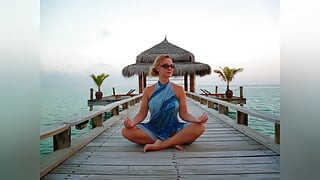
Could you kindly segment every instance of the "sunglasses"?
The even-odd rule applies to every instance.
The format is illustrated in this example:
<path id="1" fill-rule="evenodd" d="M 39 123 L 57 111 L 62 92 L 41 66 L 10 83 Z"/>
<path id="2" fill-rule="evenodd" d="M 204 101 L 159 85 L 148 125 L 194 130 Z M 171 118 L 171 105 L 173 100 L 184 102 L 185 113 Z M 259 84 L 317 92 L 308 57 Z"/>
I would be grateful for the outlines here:
<path id="1" fill-rule="evenodd" d="M 169 64 L 164 64 L 159 66 L 165 69 L 169 69 L 170 66 L 172 70 L 173 68 L 174 70 L 175 66 L 174 64 L 168 65 Z"/>

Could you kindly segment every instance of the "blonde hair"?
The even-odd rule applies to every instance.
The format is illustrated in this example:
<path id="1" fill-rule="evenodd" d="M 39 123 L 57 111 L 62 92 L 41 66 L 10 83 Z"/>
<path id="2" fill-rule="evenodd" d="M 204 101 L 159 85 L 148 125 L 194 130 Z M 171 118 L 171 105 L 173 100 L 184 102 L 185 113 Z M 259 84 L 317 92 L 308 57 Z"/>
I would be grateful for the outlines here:
<path id="1" fill-rule="evenodd" d="M 172 58 L 168 55 L 161 55 L 157 57 L 154 62 L 152 66 L 150 67 L 149 72 L 149 76 L 158 76 L 159 74 L 159 73 L 156 69 L 157 65 L 158 67 L 164 59 L 168 58 L 172 60 Z"/>

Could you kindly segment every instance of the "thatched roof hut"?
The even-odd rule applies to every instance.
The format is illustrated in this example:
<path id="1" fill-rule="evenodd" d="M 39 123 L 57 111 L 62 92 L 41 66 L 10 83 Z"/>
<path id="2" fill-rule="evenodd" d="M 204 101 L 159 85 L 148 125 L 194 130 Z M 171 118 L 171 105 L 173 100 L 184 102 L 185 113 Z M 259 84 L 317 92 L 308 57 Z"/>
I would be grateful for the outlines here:
<path id="1" fill-rule="evenodd" d="M 169 55 L 172 59 L 176 67 L 173 72 L 173 76 L 185 76 L 184 86 L 185 84 L 185 90 L 189 89 L 188 88 L 187 81 L 188 74 L 190 77 L 190 91 L 194 92 L 194 75 L 204 76 L 210 74 L 211 74 L 211 67 L 207 64 L 202 63 L 198 62 L 195 62 L 195 58 L 192 53 L 169 42 L 165 38 L 162 42 L 146 50 L 139 54 L 136 58 L 136 63 L 127 66 L 123 68 L 122 73 L 124 77 L 130 77 L 135 75 L 139 75 L 139 91 L 140 93 L 146 85 L 146 77 L 149 71 L 149 68 L 152 64 L 157 56 L 162 55 Z"/>

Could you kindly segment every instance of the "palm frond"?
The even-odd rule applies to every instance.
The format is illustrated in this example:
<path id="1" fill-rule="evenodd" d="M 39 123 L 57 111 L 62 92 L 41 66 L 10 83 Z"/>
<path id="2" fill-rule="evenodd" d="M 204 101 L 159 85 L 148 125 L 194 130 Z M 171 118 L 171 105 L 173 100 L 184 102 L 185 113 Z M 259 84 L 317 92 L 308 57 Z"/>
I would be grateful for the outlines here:
<path id="1" fill-rule="evenodd" d="M 219 70 L 214 70 L 213 72 L 218 74 L 220 78 L 224 81 L 226 81 L 226 78 L 223 72 Z"/>
<path id="2" fill-rule="evenodd" d="M 100 88 L 103 82 L 109 75 L 108 73 L 107 75 L 103 73 L 102 74 L 95 76 L 97 75 L 91 74 L 90 76 L 93 80 L 96 85 L 97 85 L 98 89 L 99 93 L 100 92 Z"/>
<path id="3" fill-rule="evenodd" d="M 236 74 L 243 71 L 244 70 L 243 68 L 239 68 L 235 69 L 236 68 L 230 68 L 226 66 L 227 67 L 222 68 L 221 66 L 220 69 L 222 70 L 214 70 L 213 72 L 217 73 L 222 80 L 226 81 L 227 85 L 227 89 L 229 86 L 229 84 L 233 79 L 235 75 Z"/>

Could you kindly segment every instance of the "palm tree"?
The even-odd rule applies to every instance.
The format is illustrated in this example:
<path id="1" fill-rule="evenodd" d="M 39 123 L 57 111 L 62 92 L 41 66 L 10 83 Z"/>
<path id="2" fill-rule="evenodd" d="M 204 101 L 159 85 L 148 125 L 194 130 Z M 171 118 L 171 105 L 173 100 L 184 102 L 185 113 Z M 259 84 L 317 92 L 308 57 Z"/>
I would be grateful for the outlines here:
<path id="1" fill-rule="evenodd" d="M 95 93 L 96 98 L 97 100 L 101 100 L 103 96 L 103 94 L 100 89 L 101 86 L 103 82 L 109 75 L 110 74 L 105 75 L 104 73 L 100 73 L 102 74 L 95 76 L 97 75 L 91 74 L 90 76 L 93 80 L 95 84 L 96 84 L 98 88 L 98 92 Z"/>
<path id="2" fill-rule="evenodd" d="M 238 72 L 241 72 L 245 69 L 241 68 L 232 68 L 226 67 L 222 68 L 220 67 L 221 70 L 214 70 L 213 72 L 218 74 L 220 78 L 224 81 L 226 81 L 227 85 L 227 89 L 226 94 L 228 90 L 229 91 L 230 91 L 229 86 L 230 82 L 232 81 L 234 77 Z"/>
<path id="3" fill-rule="evenodd" d="M 100 88 L 103 82 L 109 75 L 110 74 L 105 75 L 103 72 L 102 74 L 95 76 L 97 75 L 91 74 L 90 76 L 93 80 L 95 84 L 96 84 L 98 88 L 98 92 L 101 92 Z"/>

